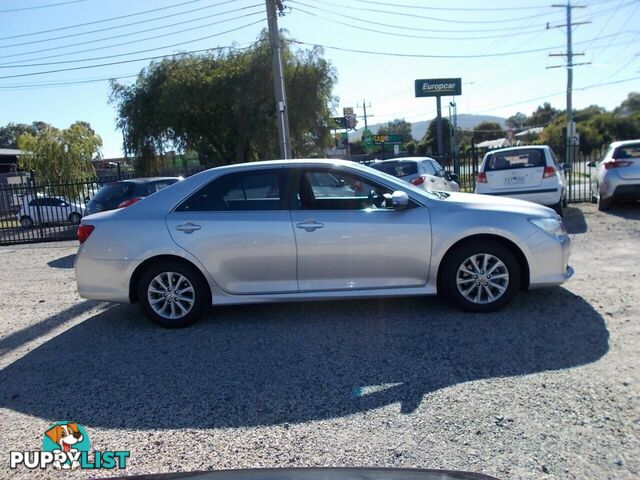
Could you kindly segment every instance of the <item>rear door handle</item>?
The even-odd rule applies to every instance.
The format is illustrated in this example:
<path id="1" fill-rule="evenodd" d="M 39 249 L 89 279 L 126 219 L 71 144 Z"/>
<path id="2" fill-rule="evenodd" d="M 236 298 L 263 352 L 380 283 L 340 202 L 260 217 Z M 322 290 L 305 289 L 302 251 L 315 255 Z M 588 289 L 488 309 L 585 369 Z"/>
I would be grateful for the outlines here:
<path id="1" fill-rule="evenodd" d="M 193 233 L 193 231 L 200 230 L 202 226 L 192 223 L 193 222 L 188 222 L 183 224 L 176 226 L 176 230 L 181 231 L 188 234 Z"/>
<path id="2" fill-rule="evenodd" d="M 317 222 L 314 220 L 306 220 L 305 222 L 299 223 L 296 226 L 297 228 L 304 229 L 308 232 L 312 232 L 324 226 L 322 223 Z"/>

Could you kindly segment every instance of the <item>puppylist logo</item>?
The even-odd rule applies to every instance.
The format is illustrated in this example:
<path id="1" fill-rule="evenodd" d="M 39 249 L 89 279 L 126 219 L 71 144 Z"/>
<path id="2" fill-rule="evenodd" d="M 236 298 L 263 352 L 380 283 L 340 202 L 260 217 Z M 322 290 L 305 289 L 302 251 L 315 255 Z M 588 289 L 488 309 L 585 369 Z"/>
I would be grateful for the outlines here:
<path id="1" fill-rule="evenodd" d="M 130 455 L 130 451 L 96 451 L 90 452 L 90 441 L 88 433 L 84 427 L 74 422 L 56 422 L 47 429 L 43 436 L 42 451 L 10 451 L 10 468 L 15 469 L 22 467 L 32 470 L 38 469 L 42 470 L 52 467 L 56 469 L 112 469 L 117 468 L 122 469 L 126 468 L 126 462 Z"/>

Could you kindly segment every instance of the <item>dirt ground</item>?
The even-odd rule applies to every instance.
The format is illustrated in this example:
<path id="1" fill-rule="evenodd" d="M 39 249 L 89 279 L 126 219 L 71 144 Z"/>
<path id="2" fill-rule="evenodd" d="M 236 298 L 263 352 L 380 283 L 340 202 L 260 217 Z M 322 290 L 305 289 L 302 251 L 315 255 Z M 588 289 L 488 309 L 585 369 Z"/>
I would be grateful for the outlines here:
<path id="1" fill-rule="evenodd" d="M 9 451 L 40 450 L 44 431 L 54 421 L 76 421 L 90 434 L 92 450 L 129 450 L 127 470 L 75 471 L 64 477 L 87 478 L 145 473 L 236 468 L 310 466 L 379 466 L 459 469 L 484 473 L 503 479 L 637 479 L 640 471 L 640 206 L 620 206 L 604 214 L 588 203 L 569 207 L 566 220 L 572 236 L 575 277 L 561 287 L 522 293 L 511 306 L 492 316 L 461 313 L 432 298 L 329 302 L 214 308 L 207 319 L 188 329 L 176 331 L 159 330 L 144 318 L 136 306 L 104 304 L 80 299 L 76 292 L 73 265 L 76 242 L 0 247 L 0 430 L 0 478 L 51 478 L 56 473 L 9 469 Z"/>

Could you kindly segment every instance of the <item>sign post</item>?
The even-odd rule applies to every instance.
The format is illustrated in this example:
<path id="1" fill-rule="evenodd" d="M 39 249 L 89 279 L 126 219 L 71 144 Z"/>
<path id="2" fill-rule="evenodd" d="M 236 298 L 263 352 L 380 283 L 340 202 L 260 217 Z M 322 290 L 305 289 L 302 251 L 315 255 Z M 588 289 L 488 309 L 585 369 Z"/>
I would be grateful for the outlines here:
<path id="1" fill-rule="evenodd" d="M 446 78 L 444 79 L 421 79 L 415 80 L 415 97 L 436 97 L 437 115 L 437 150 L 438 160 L 442 159 L 444 147 L 442 127 L 441 100 L 441 96 L 454 96 L 461 95 L 462 91 L 461 78 Z"/>

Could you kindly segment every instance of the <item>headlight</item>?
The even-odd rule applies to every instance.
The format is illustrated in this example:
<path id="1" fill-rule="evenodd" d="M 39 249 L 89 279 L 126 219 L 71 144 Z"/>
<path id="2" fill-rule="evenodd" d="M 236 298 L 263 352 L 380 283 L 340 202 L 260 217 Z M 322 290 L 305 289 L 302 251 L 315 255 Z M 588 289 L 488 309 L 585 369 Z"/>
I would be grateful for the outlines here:
<path id="1" fill-rule="evenodd" d="M 567 231 L 562 221 L 558 218 L 534 218 L 528 220 L 537 227 L 544 231 L 550 235 L 555 237 L 559 239 L 567 236 Z"/>

